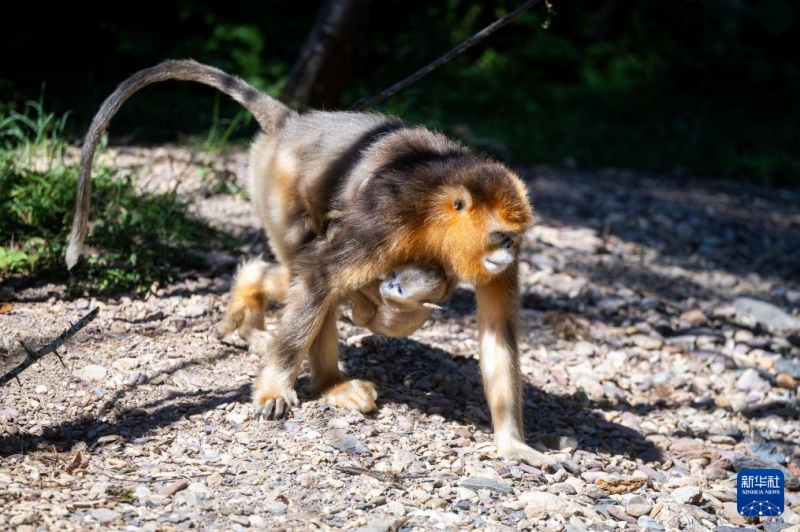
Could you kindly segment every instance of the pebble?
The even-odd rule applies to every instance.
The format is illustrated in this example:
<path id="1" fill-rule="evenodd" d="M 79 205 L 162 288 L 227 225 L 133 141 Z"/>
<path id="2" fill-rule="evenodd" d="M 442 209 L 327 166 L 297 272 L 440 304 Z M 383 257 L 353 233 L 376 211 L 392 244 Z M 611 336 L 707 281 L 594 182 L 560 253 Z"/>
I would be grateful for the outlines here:
<path id="1" fill-rule="evenodd" d="M 340 451 L 358 455 L 362 454 L 369 453 L 370 449 L 354 437 L 352 436 L 346 436 L 335 443 L 334 447 Z"/>
<path id="2" fill-rule="evenodd" d="M 755 298 L 746 296 L 741 296 L 734 299 L 732 305 L 736 310 L 738 315 L 754 322 L 758 322 L 775 331 L 780 331 L 794 329 L 800 329 L 800 319 L 791 315 L 776 305 L 770 302 Z"/>
<path id="3" fill-rule="evenodd" d="M 797 387 L 797 380 L 787 373 L 781 373 L 776 376 L 776 385 L 781 388 L 789 390 L 795 390 Z"/>
<path id="4" fill-rule="evenodd" d="M 100 508 L 92 510 L 91 515 L 94 519 L 101 523 L 106 524 L 117 519 L 121 517 L 121 513 L 113 510 Z"/>
<path id="5" fill-rule="evenodd" d="M 737 380 L 735 385 L 735 389 L 747 392 L 756 391 L 760 391 L 765 392 L 771 389 L 770 383 L 768 382 L 759 375 L 758 371 L 752 368 L 747 368 L 740 376 Z"/>
<path id="6" fill-rule="evenodd" d="M 634 517 L 639 517 L 643 515 L 647 515 L 653 510 L 653 504 L 651 501 L 640 496 L 634 496 L 629 499 L 626 505 L 625 509 L 628 514 Z"/>
<path id="7" fill-rule="evenodd" d="M 467 488 L 476 491 L 480 489 L 488 489 L 500 493 L 507 494 L 513 491 L 512 487 L 508 484 L 484 477 L 471 477 L 462 480 L 457 484 L 463 488 Z"/>
<path id="8" fill-rule="evenodd" d="M 800 379 L 800 360 L 791 360 L 780 356 L 775 362 L 773 369 L 776 373 L 786 374 L 794 379 Z"/>
<path id="9" fill-rule="evenodd" d="M 132 370 L 140 366 L 140 360 L 136 358 L 128 357 L 122 357 L 116 360 L 111 364 L 114 368 L 121 371 Z"/>
<path id="10" fill-rule="evenodd" d="M 189 487 L 189 481 L 185 479 L 181 479 L 176 481 L 170 482 L 165 484 L 159 488 L 156 489 L 156 493 L 161 496 L 167 497 L 185 489 Z"/>
<path id="11" fill-rule="evenodd" d="M 671 493 L 676 502 L 680 504 L 693 504 L 699 501 L 703 495 L 700 489 L 694 486 L 687 486 L 676 489 Z"/>
<path id="12" fill-rule="evenodd" d="M 107 369 L 100 365 L 95 365 L 88 365 L 74 372 L 75 376 L 85 381 L 99 381 L 105 378 L 107 373 Z"/>
<path id="13" fill-rule="evenodd" d="M 606 493 L 617 494 L 629 493 L 638 489 L 647 483 L 647 477 L 627 477 L 606 475 L 599 478 L 595 479 L 594 484 Z"/>
<path id="14" fill-rule="evenodd" d="M 575 495 L 578 493 L 576 488 L 572 485 L 568 483 L 560 482 L 562 483 L 556 483 L 548 486 L 547 491 L 554 494 Z"/>
<path id="15" fill-rule="evenodd" d="M 544 517 L 548 515 L 558 515 L 566 517 L 570 517 L 574 515 L 582 515 L 594 521 L 601 521 L 602 517 L 593 509 L 579 504 L 566 497 L 544 492 L 539 492 L 533 491 L 521 495 L 519 499 L 525 503 L 525 507 L 524 512 L 529 519 Z"/>
<path id="16" fill-rule="evenodd" d="M 642 532 L 648 531 L 659 532 L 666 530 L 664 526 L 660 524 L 654 519 L 648 516 L 640 516 L 636 522 L 637 525 Z"/>

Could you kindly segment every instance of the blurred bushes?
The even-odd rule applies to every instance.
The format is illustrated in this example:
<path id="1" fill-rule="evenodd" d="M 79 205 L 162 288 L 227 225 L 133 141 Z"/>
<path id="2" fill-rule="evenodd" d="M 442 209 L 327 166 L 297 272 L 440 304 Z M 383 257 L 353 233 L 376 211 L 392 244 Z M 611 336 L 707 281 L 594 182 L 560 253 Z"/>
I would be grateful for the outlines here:
<path id="1" fill-rule="evenodd" d="M 445 130 L 516 163 L 575 163 L 584 169 L 612 165 L 656 171 L 685 171 L 799 185 L 800 155 L 798 136 L 800 68 L 792 42 L 797 34 L 800 6 L 787 0 L 685 0 L 652 3 L 644 0 L 554 1 L 555 14 L 548 29 L 542 29 L 545 13 L 543 4 L 381 106 L 383 110 Z M 274 94 L 278 94 L 313 22 L 318 2 L 217 3 L 206 0 L 184 0 L 150 5 L 138 3 L 125 10 L 64 3 L 29 6 L 32 26 L 9 27 L 0 37 L 4 50 L 0 75 L 0 102 L 6 106 L 39 96 L 42 81 L 46 81 L 45 104 L 57 113 L 72 110 L 73 133 L 79 137 L 102 99 L 128 74 L 168 57 L 195 57 L 239 75 Z M 399 80 L 518 5 L 519 1 L 386 0 L 373 3 L 371 29 L 359 57 L 360 69 L 341 98 L 342 108 Z M 213 90 L 201 86 L 177 83 L 147 89 L 126 103 L 111 129 L 112 140 L 127 135 L 138 141 L 164 141 L 180 133 L 200 134 L 212 124 Z M 232 116 L 239 108 L 226 100 L 221 113 Z M 250 135 L 256 126 L 251 122 L 239 135 Z M 51 44 L 45 52 L 36 52 L 43 40 Z"/>

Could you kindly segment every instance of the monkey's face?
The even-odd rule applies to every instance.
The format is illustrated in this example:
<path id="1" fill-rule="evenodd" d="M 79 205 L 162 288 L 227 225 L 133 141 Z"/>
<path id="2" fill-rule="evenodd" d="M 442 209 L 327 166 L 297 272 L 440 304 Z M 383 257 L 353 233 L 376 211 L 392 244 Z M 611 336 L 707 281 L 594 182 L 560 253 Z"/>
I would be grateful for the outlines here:
<path id="1" fill-rule="evenodd" d="M 434 199 L 435 219 L 430 237 L 438 240 L 446 256 L 441 259 L 450 266 L 458 277 L 468 282 L 482 284 L 506 270 L 517 259 L 523 234 L 532 224 L 532 214 L 525 187 L 520 179 L 500 165 L 491 164 L 460 178 L 461 184 L 444 186 Z"/>

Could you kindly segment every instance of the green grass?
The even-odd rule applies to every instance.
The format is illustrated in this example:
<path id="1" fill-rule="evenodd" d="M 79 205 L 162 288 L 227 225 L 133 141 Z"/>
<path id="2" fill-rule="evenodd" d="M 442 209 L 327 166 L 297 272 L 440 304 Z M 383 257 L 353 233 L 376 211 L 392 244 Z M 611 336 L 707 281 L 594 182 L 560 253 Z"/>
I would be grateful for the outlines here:
<path id="1" fill-rule="evenodd" d="M 14 275 L 65 281 L 74 295 L 89 293 L 143 293 L 156 282 L 163 283 L 173 280 L 179 270 L 201 268 L 204 262 L 196 251 L 234 247 L 237 241 L 231 236 L 211 228 L 190 214 L 189 203 L 174 192 L 165 194 L 135 193 L 135 176 L 119 177 L 113 169 L 96 164 L 92 184 L 92 221 L 83 258 L 69 276 L 63 261 L 67 238 L 73 215 L 78 171 L 77 164 L 65 164 L 64 155 L 67 144 L 62 135 L 67 119 L 44 112 L 41 102 L 28 102 L 24 113 L 11 112 L 0 115 L 0 213 L 0 280 Z"/>

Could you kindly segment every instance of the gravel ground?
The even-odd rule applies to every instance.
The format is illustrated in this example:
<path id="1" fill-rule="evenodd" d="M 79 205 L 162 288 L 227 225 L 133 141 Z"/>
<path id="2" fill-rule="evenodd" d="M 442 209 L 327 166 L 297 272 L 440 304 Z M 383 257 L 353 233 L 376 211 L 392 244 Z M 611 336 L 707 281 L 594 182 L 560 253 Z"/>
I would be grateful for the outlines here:
<path id="1" fill-rule="evenodd" d="M 208 255 L 208 270 L 182 273 L 180 280 L 143 299 L 65 299 L 63 285 L 7 279 L 0 289 L 0 369 L 10 368 L 24 357 L 19 340 L 35 350 L 97 306 L 100 315 L 59 350 L 65 366 L 51 354 L 0 390 L 0 527 L 21 530 L 318 530 L 402 531 L 421 530 L 714 530 L 800 530 L 800 427 L 797 397 L 800 365 L 800 194 L 711 180 L 637 175 L 611 170 L 589 174 L 539 167 L 519 170 L 529 181 L 537 218 L 522 255 L 524 325 L 521 346 L 527 441 L 562 461 L 563 469 L 546 471 L 496 457 L 478 370 L 474 292 L 466 285 L 413 336 L 399 341 L 376 336 L 348 322 L 346 306 L 340 324 L 341 361 L 349 374 L 377 382 L 380 393 L 378 412 L 365 416 L 322 405 L 308 391 L 305 373 L 298 383 L 302 404 L 287 421 L 271 422 L 250 419 L 249 397 L 258 362 L 237 339 L 226 343 L 215 340 L 212 330 L 223 314 L 234 267 L 242 255 L 262 252 L 265 244 L 248 204 L 241 196 L 210 193 L 203 175 L 244 175 L 244 153 L 233 153 L 209 166 L 186 148 L 108 150 L 107 158 L 144 176 L 146 188 L 191 193 L 198 214 L 213 226 L 250 236 L 248 249 Z M 740 468 L 783 467 L 786 478 L 786 512 L 779 518 L 746 520 L 736 512 L 735 477 Z"/>

